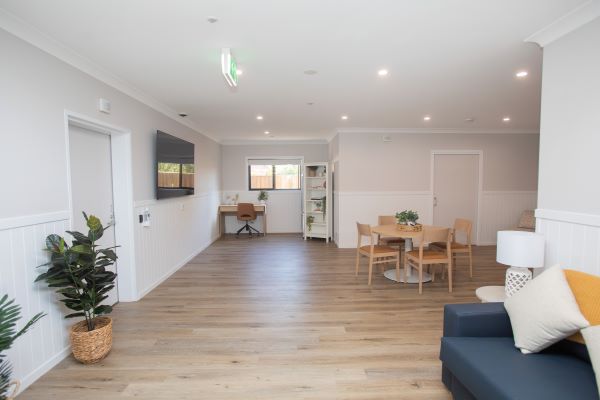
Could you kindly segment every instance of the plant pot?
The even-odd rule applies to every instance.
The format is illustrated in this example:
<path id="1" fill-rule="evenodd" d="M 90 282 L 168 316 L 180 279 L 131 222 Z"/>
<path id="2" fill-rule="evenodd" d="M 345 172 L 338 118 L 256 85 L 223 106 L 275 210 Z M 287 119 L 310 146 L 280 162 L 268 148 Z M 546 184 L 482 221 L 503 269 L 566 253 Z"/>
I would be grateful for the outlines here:
<path id="1" fill-rule="evenodd" d="M 13 386 L 13 390 L 11 394 L 7 395 L 6 400 L 13 400 L 15 399 L 20 387 L 20 381 L 16 380 L 17 381 L 11 381 L 9 384 L 8 388 L 11 388 L 9 387 Z"/>
<path id="2" fill-rule="evenodd" d="M 82 363 L 87 364 L 95 363 L 103 359 L 110 352 L 112 345 L 112 319 L 108 317 L 95 317 L 95 329 L 92 331 L 88 331 L 86 321 L 81 321 L 75 324 L 71 328 L 70 335 L 71 349 L 75 358 Z"/>
<path id="3" fill-rule="evenodd" d="M 401 224 L 397 224 L 396 226 L 397 230 L 407 232 L 418 232 L 422 231 L 422 226 L 421 224 L 411 225 Z"/>

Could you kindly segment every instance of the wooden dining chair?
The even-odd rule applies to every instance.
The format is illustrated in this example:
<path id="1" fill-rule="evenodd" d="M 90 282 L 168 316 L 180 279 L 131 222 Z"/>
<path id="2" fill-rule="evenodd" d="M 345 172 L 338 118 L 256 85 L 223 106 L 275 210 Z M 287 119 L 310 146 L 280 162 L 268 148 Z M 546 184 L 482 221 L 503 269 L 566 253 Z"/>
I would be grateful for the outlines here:
<path id="1" fill-rule="evenodd" d="M 378 235 L 378 244 L 382 245 L 393 246 L 397 246 L 401 249 L 406 241 L 402 238 L 392 237 L 387 237 Z M 378 225 L 396 225 L 397 221 L 395 216 L 389 215 L 391 216 L 378 216 Z"/>
<path id="2" fill-rule="evenodd" d="M 360 259 L 361 256 L 365 256 L 369 258 L 368 280 L 368 285 L 371 285 L 372 279 L 373 264 L 396 263 L 396 277 L 399 282 L 400 280 L 400 258 L 398 250 L 389 246 L 375 244 L 373 232 L 368 224 L 361 224 L 357 222 L 358 239 L 357 244 L 355 275 L 358 275 Z M 369 238 L 369 245 L 362 245 L 363 237 L 365 236 Z"/>
<path id="3" fill-rule="evenodd" d="M 470 277 L 473 278 L 472 248 L 472 223 L 470 220 L 457 218 L 455 221 L 452 235 L 451 248 L 453 260 L 453 265 L 456 266 L 458 257 L 464 258 L 468 258 L 469 264 Z M 444 249 L 446 244 L 442 242 L 436 242 L 429 245 L 435 249 Z M 457 233 L 464 237 L 466 243 L 459 242 L 457 239 Z"/>
<path id="4" fill-rule="evenodd" d="M 432 279 L 434 277 L 436 264 L 445 264 L 448 268 L 448 272 L 449 292 L 452 292 L 452 260 L 450 247 L 451 235 L 450 228 L 424 227 L 420 235 L 416 238 L 419 242 L 418 250 L 414 250 L 405 252 L 404 266 L 405 282 L 408 277 L 408 268 L 413 268 L 418 271 L 419 281 L 419 294 L 422 294 L 423 272 L 424 266 L 431 266 Z M 442 251 L 430 249 L 425 250 L 425 244 L 434 242 L 445 243 L 445 250 Z"/>

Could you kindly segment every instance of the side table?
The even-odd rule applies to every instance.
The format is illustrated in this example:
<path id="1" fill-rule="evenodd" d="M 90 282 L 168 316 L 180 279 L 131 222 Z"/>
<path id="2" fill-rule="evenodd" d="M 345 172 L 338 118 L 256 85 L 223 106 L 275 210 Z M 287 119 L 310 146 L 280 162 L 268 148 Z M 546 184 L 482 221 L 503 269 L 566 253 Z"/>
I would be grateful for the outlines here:
<path id="1" fill-rule="evenodd" d="M 475 293 L 477 297 L 482 303 L 493 302 L 503 302 L 506 298 L 505 290 L 505 286 L 484 286 L 476 289 Z"/>

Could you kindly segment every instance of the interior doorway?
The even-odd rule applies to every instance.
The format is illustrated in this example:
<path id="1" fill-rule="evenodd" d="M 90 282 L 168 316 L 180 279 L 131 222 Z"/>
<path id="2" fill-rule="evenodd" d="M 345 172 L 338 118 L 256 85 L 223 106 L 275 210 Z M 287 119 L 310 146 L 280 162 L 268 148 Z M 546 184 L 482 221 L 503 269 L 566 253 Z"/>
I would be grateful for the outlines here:
<path id="1" fill-rule="evenodd" d="M 65 128 L 67 159 L 67 177 L 69 196 L 69 205 L 71 216 L 70 229 L 88 232 L 81 211 L 95 215 L 105 224 L 114 222 L 114 227 L 106 231 L 99 244 L 106 247 L 117 245 L 118 262 L 114 267 L 117 273 L 116 290 L 112 291 L 106 303 L 113 304 L 119 301 L 138 301 L 136 281 L 134 247 L 134 229 L 131 145 L 131 132 L 73 112 L 65 111 Z"/>
<path id="2" fill-rule="evenodd" d="M 88 229 L 83 214 L 93 215 L 99 218 L 105 226 L 115 223 L 113 211 L 114 207 L 112 171 L 111 140 L 110 135 L 104 132 L 93 131 L 73 124 L 69 124 L 69 151 L 70 161 L 72 224 L 73 229 L 80 232 L 86 233 Z M 96 243 L 102 247 L 114 247 L 116 243 L 114 229 L 110 227 Z M 107 295 L 106 304 L 113 305 L 118 302 L 118 281 L 115 282 L 117 290 L 111 290 Z M 107 269 L 117 273 L 119 260 Z"/>
<path id="3" fill-rule="evenodd" d="M 472 239 L 474 243 L 478 242 L 479 211 L 482 186 L 481 185 L 482 155 L 480 151 L 433 151 L 432 156 L 433 219 L 433 225 L 439 226 L 452 227 L 456 218 L 463 218 L 473 221 Z M 465 242 L 466 238 L 457 237 L 457 241 Z"/>

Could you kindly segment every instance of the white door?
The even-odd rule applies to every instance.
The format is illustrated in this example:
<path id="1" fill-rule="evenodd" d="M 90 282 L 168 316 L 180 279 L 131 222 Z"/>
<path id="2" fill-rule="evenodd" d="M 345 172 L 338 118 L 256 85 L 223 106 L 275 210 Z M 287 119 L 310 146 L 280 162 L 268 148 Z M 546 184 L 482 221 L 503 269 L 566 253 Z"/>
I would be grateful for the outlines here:
<path id="1" fill-rule="evenodd" d="M 71 186 L 73 214 L 73 229 L 86 234 L 88 230 L 82 212 L 85 211 L 88 215 L 94 215 L 100 219 L 105 227 L 113 218 L 113 194 L 111 148 L 110 135 L 96 132 L 75 126 L 69 124 L 69 139 Z M 114 228 L 107 229 L 103 236 L 97 243 L 102 247 L 111 247 L 115 245 L 115 237 Z M 110 291 L 105 303 L 112 305 L 118 301 L 118 292 L 115 279 L 115 289 Z M 110 268 L 116 273 L 116 264 Z"/>
<path id="2" fill-rule="evenodd" d="M 434 192 L 434 200 L 433 221 L 435 226 L 453 227 L 456 218 L 468 219 L 473 222 L 472 238 L 474 242 L 477 237 L 478 193 L 479 189 L 479 154 L 434 154 L 434 180 L 433 184 Z M 464 243 L 465 238 L 458 235 L 457 240 Z"/>

